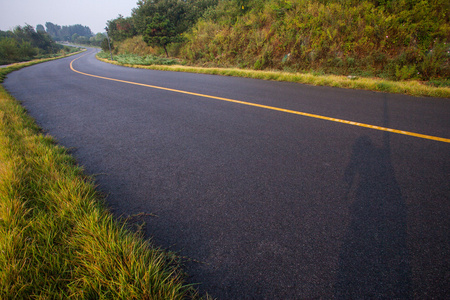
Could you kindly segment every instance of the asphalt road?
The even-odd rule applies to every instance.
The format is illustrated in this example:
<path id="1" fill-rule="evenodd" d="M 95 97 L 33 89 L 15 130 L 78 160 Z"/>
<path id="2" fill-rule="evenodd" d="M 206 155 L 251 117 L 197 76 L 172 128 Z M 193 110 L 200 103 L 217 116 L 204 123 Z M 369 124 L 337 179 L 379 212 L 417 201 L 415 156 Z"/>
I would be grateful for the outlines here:
<path id="1" fill-rule="evenodd" d="M 199 290 L 219 299 L 397 298 L 406 299 L 448 299 L 450 293 L 450 144 L 250 106 L 86 76 L 73 71 L 68 67 L 74 56 L 29 67 L 10 74 L 3 84 L 27 109 L 41 127 L 70 150 L 90 175 L 95 173 L 99 187 L 107 196 L 107 203 L 116 215 L 152 214 L 138 220 L 146 222 L 146 234 L 156 245 L 176 251 L 186 258 L 186 268 L 191 283 L 200 283 Z M 91 52 L 72 63 L 75 70 L 101 76 L 221 97 L 446 138 L 450 138 L 450 99 L 417 98 L 399 95 L 218 76 L 131 69 L 102 63 Z"/>

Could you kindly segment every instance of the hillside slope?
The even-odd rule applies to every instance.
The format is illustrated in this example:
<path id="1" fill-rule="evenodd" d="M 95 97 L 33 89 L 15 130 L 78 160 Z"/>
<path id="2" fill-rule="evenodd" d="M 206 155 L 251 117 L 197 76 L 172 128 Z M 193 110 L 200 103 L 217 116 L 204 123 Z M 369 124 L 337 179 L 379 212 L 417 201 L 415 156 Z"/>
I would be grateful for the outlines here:
<path id="1" fill-rule="evenodd" d="M 192 29 L 187 35 L 187 41 L 181 52 L 183 57 L 193 62 L 202 63 L 212 62 L 218 65 L 226 65 L 257 69 L 278 69 L 297 71 L 307 71 L 311 70 L 339 74 L 350 74 L 382 77 L 396 80 L 413 79 L 428 80 L 434 78 L 448 79 L 450 75 L 450 27 L 449 20 L 450 2 L 443 0 L 417 1 L 403 0 L 367 1 L 343 0 L 292 0 L 238 1 L 221 1 L 214 10 L 210 10 Z"/>
<path id="2" fill-rule="evenodd" d="M 224 67 L 236 67 L 260 70 L 267 69 L 301 72 L 327 73 L 343 75 L 374 76 L 392 80 L 403 80 L 416 79 L 446 86 L 450 86 L 450 1 L 444 0 L 220 0 L 141 0 L 128 18 L 119 17 L 108 22 L 109 32 L 119 53 L 156 53 L 179 57 L 191 64 Z"/>

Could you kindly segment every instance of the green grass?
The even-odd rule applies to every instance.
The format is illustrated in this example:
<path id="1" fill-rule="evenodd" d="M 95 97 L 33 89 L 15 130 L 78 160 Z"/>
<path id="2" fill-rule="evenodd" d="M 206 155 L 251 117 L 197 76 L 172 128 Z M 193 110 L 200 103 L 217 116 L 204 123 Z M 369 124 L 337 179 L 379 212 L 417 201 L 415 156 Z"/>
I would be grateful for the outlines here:
<path id="1" fill-rule="evenodd" d="M 65 148 L 58 146 L 52 138 L 43 134 L 21 105 L 0 86 L 0 299 L 176 299 L 197 298 L 196 292 L 192 286 L 185 284 L 183 274 L 179 266 L 179 257 L 154 247 L 137 233 L 129 230 L 127 226 L 112 217 L 95 188 L 92 178 L 85 176 L 82 169 L 67 152 Z M 1 79 L 9 72 L 37 62 L 32 62 L 22 65 L 17 65 L 0 70 Z"/>
<path id="2" fill-rule="evenodd" d="M 141 56 L 134 54 L 119 54 L 113 56 L 114 61 L 118 62 L 122 64 L 137 65 L 173 65 L 180 64 L 179 60 L 169 58 L 165 58 L 149 54 Z M 98 57 L 105 59 L 110 58 L 110 54 L 105 52 L 99 52 Z"/>
<path id="3" fill-rule="evenodd" d="M 421 82 L 416 80 L 402 81 L 393 81 L 377 78 L 354 77 L 335 75 L 326 75 L 306 73 L 296 73 L 276 71 L 261 71 L 245 69 L 231 68 L 209 68 L 181 65 L 150 65 L 134 64 L 121 61 L 110 61 L 105 54 L 98 54 L 97 58 L 102 61 L 110 63 L 129 67 L 159 70 L 196 73 L 218 75 L 241 77 L 268 80 L 294 82 L 319 86 L 327 86 L 375 91 L 420 96 L 450 98 L 450 87 L 444 85 L 436 86 Z"/>

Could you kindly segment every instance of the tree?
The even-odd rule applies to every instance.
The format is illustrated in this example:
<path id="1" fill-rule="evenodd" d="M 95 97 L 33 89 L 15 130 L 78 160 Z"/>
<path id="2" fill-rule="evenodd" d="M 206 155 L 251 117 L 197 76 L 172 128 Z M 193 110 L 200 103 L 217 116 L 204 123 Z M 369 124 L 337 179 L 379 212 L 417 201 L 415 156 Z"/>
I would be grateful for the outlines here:
<path id="1" fill-rule="evenodd" d="M 143 0 L 137 2 L 138 7 L 133 10 L 133 17 L 137 30 L 140 34 L 144 34 L 147 29 L 147 25 L 149 24 L 149 18 L 152 19 L 158 14 L 159 16 L 163 16 L 169 20 L 173 27 L 178 33 L 182 33 L 188 29 L 188 19 L 190 19 L 189 12 L 192 4 L 191 1 L 175 0 Z"/>
<path id="2" fill-rule="evenodd" d="M 163 47 L 167 57 L 169 57 L 167 49 L 167 45 L 171 43 L 181 41 L 180 35 L 177 34 L 173 25 L 166 16 L 162 16 L 158 13 L 157 13 L 150 19 L 150 23 L 148 24 L 143 37 L 144 41 L 149 45 Z"/>
<path id="3" fill-rule="evenodd" d="M 36 31 L 39 32 L 45 32 L 45 29 L 43 25 L 39 24 L 36 26 Z"/>
<path id="4" fill-rule="evenodd" d="M 45 25 L 45 27 L 48 29 L 46 30 L 49 35 L 56 40 L 59 40 L 59 31 L 61 30 L 61 26 L 54 24 L 50 22 L 46 22 Z"/>
<path id="5" fill-rule="evenodd" d="M 130 38 L 136 35 L 136 31 L 133 23 L 133 19 L 131 17 L 125 18 L 121 15 L 119 15 L 119 17 L 113 20 L 109 20 L 107 24 L 108 28 L 108 33 L 111 38 L 116 41 L 122 41 L 128 38 Z"/>

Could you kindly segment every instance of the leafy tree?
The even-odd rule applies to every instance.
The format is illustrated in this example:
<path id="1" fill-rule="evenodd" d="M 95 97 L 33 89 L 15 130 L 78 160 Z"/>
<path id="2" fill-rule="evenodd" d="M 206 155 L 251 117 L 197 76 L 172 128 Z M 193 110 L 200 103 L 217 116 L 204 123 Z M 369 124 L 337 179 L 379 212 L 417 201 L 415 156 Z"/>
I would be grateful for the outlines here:
<path id="1" fill-rule="evenodd" d="M 136 35 L 142 35 L 147 44 L 164 48 L 166 55 L 168 55 L 167 46 L 171 43 L 182 41 L 181 35 L 191 28 L 195 23 L 204 13 L 209 8 L 217 5 L 218 0 L 141 0 L 137 2 L 138 8 L 133 9 L 132 13 L 132 17 L 126 19 L 120 16 L 117 19 L 109 21 L 110 36 L 118 42 Z"/>
<path id="2" fill-rule="evenodd" d="M 157 14 L 164 16 L 168 19 L 178 34 L 185 32 L 195 24 L 195 23 L 203 14 L 208 8 L 217 5 L 218 0 L 141 0 L 137 2 L 138 8 L 133 9 L 132 16 L 137 33 L 142 35 L 147 29 L 147 24 L 149 24 L 151 18 Z"/>
<path id="3" fill-rule="evenodd" d="M 167 17 L 157 13 L 150 19 L 150 23 L 148 24 L 143 37 L 145 42 L 149 45 L 162 47 L 165 51 L 167 57 L 169 57 L 167 49 L 167 45 L 171 43 L 181 41 L 180 35 L 178 35 L 173 25 Z"/>
<path id="4" fill-rule="evenodd" d="M 131 17 L 125 18 L 121 15 L 119 15 L 119 17 L 113 20 L 109 20 L 107 24 L 108 29 L 108 33 L 112 39 L 116 40 L 117 41 L 122 41 L 128 38 L 130 38 L 136 35 L 136 29 L 135 29 L 133 20 Z"/>

